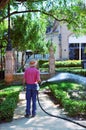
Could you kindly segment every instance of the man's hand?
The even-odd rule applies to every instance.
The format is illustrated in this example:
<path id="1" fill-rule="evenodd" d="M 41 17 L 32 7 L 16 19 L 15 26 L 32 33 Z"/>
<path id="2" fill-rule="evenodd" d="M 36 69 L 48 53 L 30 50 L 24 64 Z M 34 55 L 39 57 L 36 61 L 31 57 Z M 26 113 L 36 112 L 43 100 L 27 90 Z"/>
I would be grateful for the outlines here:
<path id="1" fill-rule="evenodd" d="M 46 81 L 42 81 L 40 85 L 43 85 L 48 82 Z"/>

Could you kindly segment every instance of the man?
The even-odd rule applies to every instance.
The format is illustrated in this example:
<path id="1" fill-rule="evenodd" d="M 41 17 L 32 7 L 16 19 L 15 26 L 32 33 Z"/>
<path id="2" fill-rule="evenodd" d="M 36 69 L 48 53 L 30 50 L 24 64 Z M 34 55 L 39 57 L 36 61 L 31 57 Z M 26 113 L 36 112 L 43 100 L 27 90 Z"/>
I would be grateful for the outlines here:
<path id="1" fill-rule="evenodd" d="M 40 81 L 41 82 L 40 76 L 40 72 L 39 71 L 36 67 L 37 65 L 37 61 L 34 59 L 32 59 L 31 61 L 30 59 L 29 66 L 25 71 L 24 73 L 23 84 L 26 84 L 26 113 L 25 117 L 27 118 L 31 116 L 32 113 L 32 117 L 35 117 L 36 113 L 36 103 L 37 89 L 37 85 Z M 31 108 L 32 106 L 32 110 L 31 112 Z"/>

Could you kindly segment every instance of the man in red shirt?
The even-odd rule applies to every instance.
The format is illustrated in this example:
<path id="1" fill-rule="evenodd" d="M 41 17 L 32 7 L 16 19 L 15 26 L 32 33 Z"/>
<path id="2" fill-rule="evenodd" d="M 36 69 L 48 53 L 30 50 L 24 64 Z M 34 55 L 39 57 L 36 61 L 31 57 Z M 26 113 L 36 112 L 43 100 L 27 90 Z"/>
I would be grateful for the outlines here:
<path id="1" fill-rule="evenodd" d="M 26 84 L 26 113 L 25 117 L 27 118 L 30 117 L 31 113 L 33 118 L 36 114 L 36 103 L 37 89 L 37 82 L 38 84 L 41 80 L 40 77 L 40 73 L 38 69 L 36 68 L 37 62 L 35 59 L 32 59 L 31 61 L 30 59 L 29 66 L 25 71 L 24 73 L 23 84 L 27 83 Z M 32 113 L 31 110 L 31 100 L 32 102 Z"/>

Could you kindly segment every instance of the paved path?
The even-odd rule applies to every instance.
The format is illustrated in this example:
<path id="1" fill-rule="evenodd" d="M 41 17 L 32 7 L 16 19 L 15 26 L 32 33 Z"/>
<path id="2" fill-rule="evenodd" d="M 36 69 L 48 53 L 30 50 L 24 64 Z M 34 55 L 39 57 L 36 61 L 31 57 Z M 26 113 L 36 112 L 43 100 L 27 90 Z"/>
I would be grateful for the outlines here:
<path id="1" fill-rule="evenodd" d="M 13 121 L 8 123 L 4 123 L 0 124 L 0 130 L 86 130 L 86 128 L 84 128 L 75 124 L 71 123 L 71 122 L 59 119 L 49 116 L 42 111 L 38 104 L 37 105 L 37 116 L 33 118 L 30 118 L 28 119 L 24 117 L 25 111 L 25 92 L 22 92 L 20 95 L 20 101 L 17 108 L 16 108 Z M 40 101 L 43 107 L 47 111 L 52 114 L 59 115 L 61 115 L 62 112 L 63 111 L 56 107 L 58 106 L 54 105 L 47 95 L 42 92 L 40 92 L 39 97 L 40 97 Z M 81 124 L 86 125 L 86 121 L 80 121 Z"/>

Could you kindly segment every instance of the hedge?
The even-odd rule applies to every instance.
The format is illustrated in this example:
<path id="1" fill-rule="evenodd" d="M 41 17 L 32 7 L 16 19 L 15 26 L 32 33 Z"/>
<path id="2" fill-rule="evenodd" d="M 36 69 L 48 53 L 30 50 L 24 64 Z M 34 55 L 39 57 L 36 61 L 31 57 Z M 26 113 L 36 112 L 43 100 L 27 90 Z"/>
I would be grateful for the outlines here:
<path id="1" fill-rule="evenodd" d="M 49 85 L 49 87 L 53 95 L 57 100 L 60 106 L 64 108 L 64 110 L 67 114 L 68 116 L 73 117 L 79 116 L 82 115 L 86 115 L 86 101 L 84 100 L 76 100 L 72 99 L 74 100 L 71 99 L 69 94 L 67 90 L 67 85 L 66 87 L 66 91 L 63 90 L 65 90 L 64 87 L 63 88 L 60 84 L 58 85 Z M 71 89 L 74 89 L 72 86 L 71 84 Z M 79 87 L 77 85 L 74 86 Z M 69 87 L 68 88 L 69 90 Z"/>
<path id="2" fill-rule="evenodd" d="M 10 87 L 9 87 L 5 89 L 0 90 L 0 122 L 7 122 L 12 121 L 14 113 L 14 111 L 17 105 L 19 98 L 19 93 L 22 89 L 22 87 L 20 86 L 15 87 L 17 86 L 12 87 L 14 86 Z"/>

